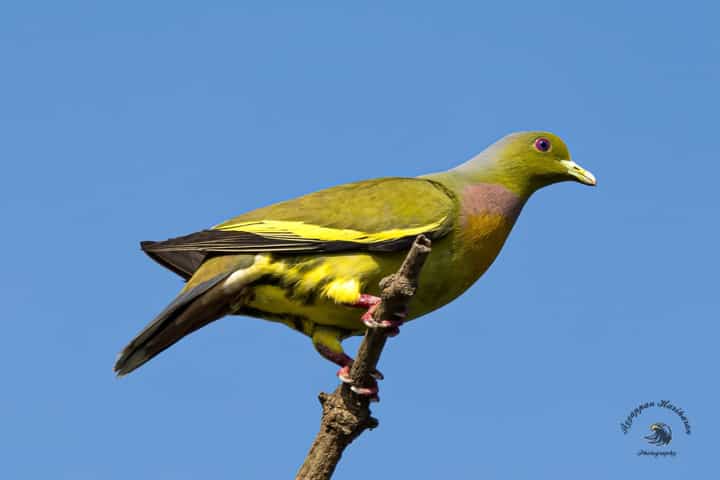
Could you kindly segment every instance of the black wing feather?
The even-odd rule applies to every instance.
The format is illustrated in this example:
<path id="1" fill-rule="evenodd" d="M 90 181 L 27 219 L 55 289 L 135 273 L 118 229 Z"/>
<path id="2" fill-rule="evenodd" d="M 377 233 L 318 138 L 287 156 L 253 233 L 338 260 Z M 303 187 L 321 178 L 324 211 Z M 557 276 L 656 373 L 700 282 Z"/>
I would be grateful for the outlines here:
<path id="1" fill-rule="evenodd" d="M 248 232 L 237 231 L 204 230 L 199 232 L 158 242 L 148 241 L 141 242 L 141 249 L 149 255 L 152 259 L 186 279 L 190 278 L 197 269 L 208 256 L 220 254 L 249 254 L 266 253 L 289 254 L 335 253 L 351 251 L 390 252 L 408 249 L 415 238 L 414 235 L 371 243 L 364 243 L 348 241 L 333 241 L 293 238 L 272 238 Z M 425 234 L 433 238 L 433 231 Z"/>

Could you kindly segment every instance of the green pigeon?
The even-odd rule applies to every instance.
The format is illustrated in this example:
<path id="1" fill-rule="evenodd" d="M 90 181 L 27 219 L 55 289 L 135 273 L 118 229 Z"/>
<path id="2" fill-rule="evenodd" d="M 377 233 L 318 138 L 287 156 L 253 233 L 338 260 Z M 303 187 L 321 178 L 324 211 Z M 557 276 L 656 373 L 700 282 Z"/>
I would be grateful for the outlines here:
<path id="1" fill-rule="evenodd" d="M 229 314 L 255 317 L 284 324 L 308 336 L 319 354 L 340 366 L 338 377 L 348 383 L 352 358 L 345 354 L 340 342 L 350 336 L 363 334 L 367 328 L 388 328 L 393 335 L 402 322 L 418 318 L 452 301 L 479 279 L 495 260 L 528 198 L 541 187 L 568 180 L 595 186 L 595 176 L 571 160 L 567 147 L 559 137 L 546 131 L 517 132 L 506 136 L 470 160 L 450 170 L 413 178 L 389 177 L 344 184 L 245 213 L 206 230 L 159 242 L 141 242 L 142 249 L 154 260 L 187 280 L 177 297 L 120 352 L 114 370 L 121 376 L 133 371 L 193 331 Z M 433 240 L 433 249 L 421 273 L 420 288 L 404 317 L 375 322 L 371 316 L 379 301 L 379 280 L 397 270 L 413 241 L 421 233 Z M 376 387 L 355 390 L 361 394 L 376 395 Z"/>

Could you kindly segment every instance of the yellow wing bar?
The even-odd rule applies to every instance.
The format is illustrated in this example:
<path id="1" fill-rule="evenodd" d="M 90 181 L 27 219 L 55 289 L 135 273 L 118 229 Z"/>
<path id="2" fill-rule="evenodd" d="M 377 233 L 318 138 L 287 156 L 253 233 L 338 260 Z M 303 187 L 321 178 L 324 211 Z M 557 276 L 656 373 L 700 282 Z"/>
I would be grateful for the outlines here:
<path id="1" fill-rule="evenodd" d="M 407 228 L 385 230 L 373 233 L 369 233 L 351 229 L 340 229 L 325 227 L 309 224 L 299 221 L 276 221 L 272 220 L 243 222 L 216 225 L 212 230 L 223 231 L 245 232 L 271 238 L 282 239 L 301 239 L 327 241 L 344 241 L 368 244 L 392 240 L 434 231 L 438 229 L 448 217 L 444 217 L 436 222 L 430 224 Z"/>

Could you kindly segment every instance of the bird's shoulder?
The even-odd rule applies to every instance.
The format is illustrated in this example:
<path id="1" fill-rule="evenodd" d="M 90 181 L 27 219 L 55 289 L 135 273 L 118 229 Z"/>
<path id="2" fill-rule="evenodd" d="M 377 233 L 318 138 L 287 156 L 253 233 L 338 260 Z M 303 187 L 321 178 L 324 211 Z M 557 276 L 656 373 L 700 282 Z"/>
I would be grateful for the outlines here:
<path id="1" fill-rule="evenodd" d="M 426 178 L 387 177 L 344 184 L 307 194 L 291 200 L 284 201 L 242 214 L 213 227 L 217 230 L 245 230 L 255 223 L 298 223 L 337 230 L 352 230 L 372 234 L 391 230 L 434 225 L 438 226 L 450 220 L 457 211 L 458 203 L 454 193 L 439 182 Z"/>

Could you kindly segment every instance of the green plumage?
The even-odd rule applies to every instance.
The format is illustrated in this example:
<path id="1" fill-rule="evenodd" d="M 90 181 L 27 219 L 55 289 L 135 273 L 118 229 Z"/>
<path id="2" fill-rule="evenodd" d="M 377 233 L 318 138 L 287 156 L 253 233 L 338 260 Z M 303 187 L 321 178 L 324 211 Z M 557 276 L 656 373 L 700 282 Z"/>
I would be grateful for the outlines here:
<path id="1" fill-rule="evenodd" d="M 415 227 L 430 224 L 444 217 L 448 217 L 457 207 L 457 200 L 452 192 L 442 184 L 429 179 L 407 178 L 380 178 L 337 186 L 265 207 L 240 215 L 215 227 L 218 228 L 240 222 L 271 220 L 298 220 L 307 224 L 339 229 L 349 229 L 372 233 Z M 443 227 L 446 232 L 451 223 L 449 219 Z"/>
<path id="2" fill-rule="evenodd" d="M 467 289 L 488 268 L 498 254 L 525 202 L 535 190 L 556 181 L 573 180 L 594 185 L 593 176 L 570 161 L 564 142 L 547 132 L 525 132 L 508 136 L 465 164 L 450 171 L 418 178 L 382 178 L 338 186 L 246 213 L 204 231 L 163 242 L 143 242 L 143 248 L 152 258 L 189 280 L 178 298 L 123 350 L 114 368 L 120 375 L 130 372 L 184 336 L 214 320 L 228 314 L 245 315 L 279 321 L 311 337 L 318 351 L 337 364 L 347 364 L 339 341 L 349 335 L 363 333 L 365 326 L 360 320 L 361 311 L 354 307 L 362 294 L 378 294 L 377 281 L 396 270 L 413 239 L 422 232 L 434 239 L 433 251 L 422 272 L 420 290 L 412 303 L 408 319 L 416 318 L 447 303 Z M 547 141 L 551 149 L 542 152 L 540 140 Z"/>

